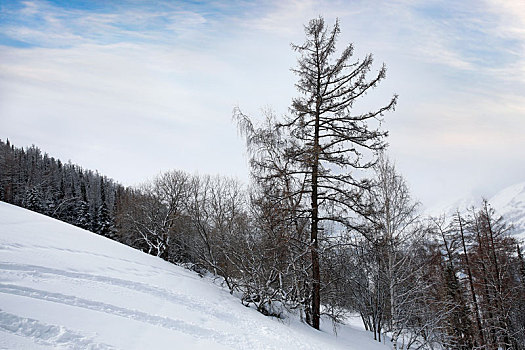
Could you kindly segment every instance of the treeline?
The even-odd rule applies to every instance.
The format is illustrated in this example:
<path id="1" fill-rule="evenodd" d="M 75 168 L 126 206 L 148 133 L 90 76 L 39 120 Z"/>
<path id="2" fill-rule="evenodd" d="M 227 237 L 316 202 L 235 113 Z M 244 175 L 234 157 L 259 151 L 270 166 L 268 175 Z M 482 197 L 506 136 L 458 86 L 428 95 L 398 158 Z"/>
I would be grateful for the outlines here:
<path id="1" fill-rule="evenodd" d="M 365 326 L 380 342 L 388 336 L 396 349 L 413 349 L 429 345 L 452 349 L 525 349 L 525 265 L 519 246 L 504 223 L 486 203 L 466 215 L 457 213 L 454 218 L 423 218 L 418 215 L 417 204 L 411 199 L 407 186 L 392 164 L 383 155 L 373 168 L 372 187 L 361 195 L 364 216 L 355 216 L 353 229 L 339 225 L 323 225 L 318 244 L 321 272 L 321 311 L 335 321 L 342 321 L 349 312 L 359 312 Z M 290 187 L 279 179 L 255 182 L 248 188 L 236 180 L 224 177 L 196 176 L 179 171 L 166 172 L 136 188 L 126 188 L 101 175 L 72 164 L 64 164 L 33 147 L 23 150 L 1 141 L 0 178 L 2 200 L 31 209 L 93 231 L 174 263 L 178 263 L 202 273 L 210 272 L 222 277 L 230 291 L 240 296 L 242 304 L 253 306 L 265 315 L 284 316 L 286 310 L 296 310 L 306 322 L 311 315 L 311 290 L 313 282 L 309 225 L 300 204 L 283 195 Z M 108 221 L 99 219 L 107 209 Z"/>
<path id="2" fill-rule="evenodd" d="M 65 163 L 42 152 L 38 147 L 32 146 L 25 149 L 17 148 L 10 144 L 9 139 L 5 142 L 0 139 L 0 200 L 32 210 L 111 238 L 115 238 L 114 214 L 119 195 L 125 191 L 124 187 L 100 174 L 71 163 Z"/>
<path id="3" fill-rule="evenodd" d="M 435 271 L 439 288 L 435 290 L 443 305 L 439 313 L 444 316 L 442 321 L 447 335 L 442 342 L 452 348 L 461 349 L 525 349 L 525 264 L 519 243 L 510 235 L 511 229 L 494 211 L 485 200 L 480 208 L 472 208 L 468 214 L 456 213 L 446 225 L 443 219 L 432 219 L 432 228 L 436 241 L 434 251 L 435 259 L 439 259 L 439 270 Z"/>

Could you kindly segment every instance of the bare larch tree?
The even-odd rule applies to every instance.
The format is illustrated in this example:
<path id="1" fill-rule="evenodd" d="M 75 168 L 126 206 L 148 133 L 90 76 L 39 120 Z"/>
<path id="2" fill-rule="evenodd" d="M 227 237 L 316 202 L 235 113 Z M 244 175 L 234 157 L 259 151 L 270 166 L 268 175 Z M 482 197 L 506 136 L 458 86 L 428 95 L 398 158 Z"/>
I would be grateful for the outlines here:
<path id="1" fill-rule="evenodd" d="M 296 86 L 301 96 L 293 99 L 290 116 L 276 122 L 273 130 L 284 138 L 277 155 L 285 160 L 277 162 L 265 158 L 259 165 L 286 164 L 278 169 L 263 169 L 270 176 L 278 176 L 286 178 L 296 178 L 296 191 L 288 193 L 289 198 L 295 196 L 301 199 L 303 211 L 302 217 L 310 221 L 310 235 L 308 245 L 311 257 L 311 295 L 306 309 L 307 323 L 319 330 L 321 287 L 319 234 L 329 221 L 338 223 L 345 227 L 351 227 L 350 215 L 362 214 L 359 192 L 370 187 L 370 183 L 352 171 L 371 167 L 375 163 L 376 152 L 385 148 L 384 138 L 388 133 L 380 130 L 381 118 L 386 111 L 393 110 L 398 96 L 393 96 L 385 106 L 370 112 L 356 113 L 354 103 L 385 79 L 386 69 L 384 65 L 369 78 L 373 63 L 371 54 L 362 59 L 353 60 L 353 44 L 348 45 L 336 58 L 336 43 L 340 30 L 337 19 L 332 29 L 325 26 L 324 18 L 320 17 L 310 21 L 305 27 L 306 40 L 303 45 L 291 45 L 299 55 L 297 67 L 293 70 L 299 78 Z M 257 135 L 249 122 L 236 110 L 240 125 L 252 145 Z"/>
<path id="2" fill-rule="evenodd" d="M 296 85 L 301 96 L 293 100 L 291 114 L 281 126 L 290 130 L 293 141 L 285 154 L 297 164 L 295 174 L 306 175 L 310 200 L 310 244 L 312 264 L 312 316 L 311 325 L 319 330 L 320 306 L 320 282 L 319 249 L 318 237 L 324 221 L 335 221 L 350 227 L 349 214 L 359 212 L 359 190 L 369 188 L 368 181 L 358 179 L 351 170 L 367 168 L 373 165 L 376 151 L 382 150 L 386 145 L 383 140 L 388 133 L 379 129 L 380 123 L 375 126 L 369 125 L 371 120 L 379 121 L 384 112 L 394 109 L 398 97 L 394 95 L 387 105 L 373 111 L 362 113 L 355 113 L 353 109 L 355 101 L 362 97 L 370 90 L 378 85 L 386 76 L 386 69 L 384 64 L 372 78 L 368 77 L 373 65 L 372 54 L 367 55 L 363 60 L 351 61 L 353 54 L 353 44 L 346 46 L 339 57 L 333 57 L 336 53 L 336 41 L 341 29 L 337 20 L 331 30 L 325 26 L 324 18 L 320 17 L 310 21 L 305 27 L 306 41 L 301 45 L 292 45 L 293 49 L 299 53 L 298 66 L 293 70 L 300 79 Z"/>

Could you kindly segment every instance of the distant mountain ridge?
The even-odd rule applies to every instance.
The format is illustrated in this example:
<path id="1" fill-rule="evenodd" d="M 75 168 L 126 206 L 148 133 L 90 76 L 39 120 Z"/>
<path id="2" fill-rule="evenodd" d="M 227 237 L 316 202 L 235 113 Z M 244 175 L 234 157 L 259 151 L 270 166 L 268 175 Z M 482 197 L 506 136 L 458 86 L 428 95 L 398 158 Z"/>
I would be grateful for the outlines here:
<path id="1" fill-rule="evenodd" d="M 498 192 L 487 200 L 491 207 L 495 210 L 497 215 L 501 215 L 507 223 L 513 227 L 512 234 L 520 239 L 525 240 L 525 182 L 522 182 L 509 186 Z M 452 215 L 458 210 L 461 212 L 465 212 L 472 207 L 476 208 L 480 206 L 482 199 L 473 196 L 457 200 L 451 204 L 439 205 L 426 210 L 424 214 L 433 215 Z"/>
<path id="2" fill-rule="evenodd" d="M 522 239 L 525 239 L 525 182 L 522 182 L 508 187 L 499 192 L 488 200 L 492 207 L 496 210 L 497 214 L 502 215 L 506 222 L 512 225 L 514 229 L 513 233 Z"/>

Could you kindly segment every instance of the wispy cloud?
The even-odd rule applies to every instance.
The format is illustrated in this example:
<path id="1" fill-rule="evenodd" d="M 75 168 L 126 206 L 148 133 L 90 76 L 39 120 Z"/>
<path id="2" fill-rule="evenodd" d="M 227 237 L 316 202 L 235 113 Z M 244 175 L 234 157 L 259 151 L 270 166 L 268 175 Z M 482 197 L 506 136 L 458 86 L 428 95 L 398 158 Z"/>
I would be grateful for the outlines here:
<path id="1" fill-rule="evenodd" d="M 70 158 L 129 183 L 137 182 L 166 168 L 176 168 L 243 175 L 246 171 L 242 148 L 230 116 L 233 106 L 239 104 L 247 112 L 257 114 L 260 108 L 270 104 L 280 114 L 286 112 L 294 93 L 295 78 L 289 70 L 296 62 L 288 43 L 304 40 L 303 23 L 322 14 L 328 25 L 340 17 L 342 31 L 339 45 L 354 42 L 357 56 L 372 52 L 379 65 L 386 61 L 389 76 L 379 89 L 367 97 L 371 105 L 381 104 L 395 92 L 401 94 L 396 114 L 386 118 L 387 128 L 391 130 L 391 148 L 419 197 L 432 199 L 425 178 L 439 179 L 453 192 L 460 186 L 469 187 L 468 166 L 462 165 L 466 158 L 476 159 L 497 153 L 500 167 L 523 169 L 516 151 L 524 148 L 525 100 L 521 93 L 525 88 L 525 9 L 522 1 L 496 0 L 455 2 L 445 1 L 380 0 L 372 1 L 270 1 L 259 3 L 244 1 L 174 2 L 52 2 L 37 0 L 0 4 L 0 130 L 19 144 L 35 143 L 62 158 Z M 510 173 L 497 175 L 482 162 L 470 166 L 479 174 L 479 180 L 495 185 Z M 136 158 L 145 165 L 139 168 L 130 166 Z M 446 172 L 455 168 L 459 171 L 449 178 Z M 467 179 L 456 185 L 459 178 Z"/>
<path id="2" fill-rule="evenodd" d="M 173 6 L 168 3 L 151 8 L 147 3 L 138 3 L 134 6 L 93 10 L 60 7 L 45 1 L 24 1 L 16 6 L 5 6 L 1 13 L 2 18 L 9 18 L 9 21 L 1 21 L 0 27 L 5 36 L 36 46 L 49 47 L 60 47 L 64 48 L 86 43 L 97 44 L 109 44 L 122 42 L 139 41 L 151 43 L 172 43 L 178 40 L 184 40 L 187 33 L 195 34 L 201 31 L 205 31 L 210 22 L 205 15 L 189 9 L 185 9 L 181 6 Z"/>

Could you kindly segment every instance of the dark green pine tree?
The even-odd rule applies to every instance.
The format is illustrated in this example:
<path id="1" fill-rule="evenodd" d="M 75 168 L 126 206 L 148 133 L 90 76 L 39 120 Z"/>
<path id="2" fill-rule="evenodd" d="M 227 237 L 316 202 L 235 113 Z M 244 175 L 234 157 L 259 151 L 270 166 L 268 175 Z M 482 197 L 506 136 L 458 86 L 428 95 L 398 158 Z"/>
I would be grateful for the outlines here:
<path id="1" fill-rule="evenodd" d="M 64 192 L 63 203 L 59 211 L 60 219 L 61 220 L 69 223 L 75 225 L 77 224 L 77 215 L 78 209 L 80 202 L 81 197 L 78 195 L 76 187 L 73 181 L 67 181 L 64 176 L 62 182 L 64 186 Z"/>
<path id="2" fill-rule="evenodd" d="M 33 187 L 27 192 L 25 202 L 25 207 L 30 210 L 33 211 L 38 212 L 42 212 L 43 210 L 43 201 L 41 192 L 35 187 Z"/>
<path id="3" fill-rule="evenodd" d="M 517 252 L 518 274 L 518 278 L 521 283 L 517 286 L 515 294 L 514 305 L 511 311 L 511 319 L 515 330 L 516 328 L 515 337 L 515 344 L 514 348 L 519 349 L 525 349 L 525 261 L 522 253 L 519 244 L 516 245 Z M 521 344 L 521 348 L 515 345 L 516 343 Z"/>
<path id="4" fill-rule="evenodd" d="M 520 278 L 522 285 L 524 288 L 525 290 L 525 261 L 521 252 L 521 250 L 519 244 L 516 245 L 518 259 L 519 269 Z"/>
<path id="5" fill-rule="evenodd" d="M 65 186 L 63 174 L 60 178 L 60 183 L 57 191 L 55 195 L 55 202 L 57 203 L 56 206 L 54 213 L 54 217 L 58 218 L 59 220 L 66 221 L 65 218 L 66 201 L 65 200 Z"/>
<path id="6" fill-rule="evenodd" d="M 473 348 L 473 336 L 472 325 L 468 315 L 469 315 L 469 311 L 464 299 L 460 284 L 456 275 L 453 265 L 449 261 L 445 268 L 445 282 L 447 294 L 451 308 L 449 322 L 449 334 L 451 338 L 453 347 L 456 349 L 460 349 L 469 350 Z"/>
<path id="7" fill-rule="evenodd" d="M 101 177 L 100 184 L 100 195 L 101 203 L 97 211 L 96 223 L 95 232 L 100 235 L 113 239 L 115 234 L 114 225 L 108 209 L 106 201 L 105 188 L 103 177 Z"/>
<path id="8" fill-rule="evenodd" d="M 80 180 L 81 198 L 77 206 L 77 215 L 75 225 L 79 227 L 87 230 L 91 230 L 91 215 L 89 209 L 89 204 L 87 199 L 87 195 L 85 183 L 82 173 L 80 176 Z"/>

